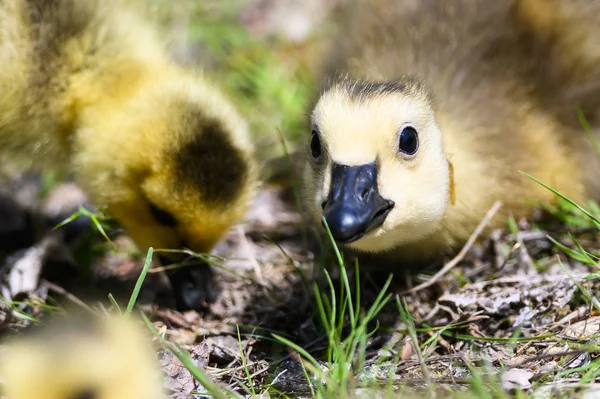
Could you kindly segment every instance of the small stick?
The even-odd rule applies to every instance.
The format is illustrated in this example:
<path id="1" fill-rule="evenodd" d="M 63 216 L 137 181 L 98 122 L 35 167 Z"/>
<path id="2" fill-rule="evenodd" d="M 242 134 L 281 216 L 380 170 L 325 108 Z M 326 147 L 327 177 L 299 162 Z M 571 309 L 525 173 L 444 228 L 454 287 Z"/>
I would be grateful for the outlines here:
<path id="1" fill-rule="evenodd" d="M 535 266 L 535 264 L 528 251 L 525 245 L 520 232 L 517 232 L 516 237 L 517 243 L 519 244 L 519 248 L 520 254 L 522 261 L 526 264 L 529 274 L 535 275 L 539 274 Z"/>
<path id="2" fill-rule="evenodd" d="M 573 355 L 572 359 L 581 355 L 585 353 L 589 353 L 588 351 L 582 350 L 570 350 L 572 351 L 567 351 L 552 353 L 548 353 L 535 356 L 524 360 L 511 367 L 515 368 L 519 368 L 528 363 L 534 362 L 548 358 L 569 356 Z"/>
<path id="3" fill-rule="evenodd" d="M 410 289 L 402 292 L 399 295 L 413 294 L 419 291 L 429 287 L 437 282 L 442 277 L 446 274 L 462 260 L 473 245 L 486 226 L 487 226 L 502 204 L 498 201 L 496 201 L 470 236 L 460 252 L 439 271 L 435 274 L 429 280 Z"/>

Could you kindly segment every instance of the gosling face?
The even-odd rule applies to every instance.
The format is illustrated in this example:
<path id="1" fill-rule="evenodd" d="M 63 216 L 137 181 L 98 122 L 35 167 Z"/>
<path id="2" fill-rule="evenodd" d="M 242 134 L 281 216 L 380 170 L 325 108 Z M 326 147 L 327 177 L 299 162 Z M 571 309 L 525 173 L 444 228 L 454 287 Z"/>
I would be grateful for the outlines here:
<path id="1" fill-rule="evenodd" d="M 437 126 L 428 93 L 417 82 L 372 83 L 346 80 L 333 84 L 320 98 L 312 113 L 312 131 L 307 150 L 309 162 L 305 172 L 305 184 L 309 207 L 317 221 L 324 217 L 336 241 L 362 252 L 380 252 L 424 238 L 433 232 L 443 216 L 449 201 L 449 165 L 442 146 L 442 136 Z"/>
<path id="2" fill-rule="evenodd" d="M 180 80 L 175 83 L 169 83 L 140 94 L 140 98 L 120 108 L 118 116 L 88 122 L 95 127 L 88 136 L 80 133 L 78 145 L 86 147 L 76 151 L 80 179 L 96 200 L 107 207 L 108 213 L 115 218 L 141 248 L 179 249 L 187 248 L 199 253 L 208 253 L 229 229 L 243 218 L 255 188 L 256 174 L 246 124 L 232 107 L 219 95 L 196 82 Z M 215 295 L 210 268 L 204 267 L 184 267 L 169 273 L 179 309 L 202 309 Z M 181 257 L 162 253 L 162 263 L 173 263 L 181 261 Z"/>
<path id="3" fill-rule="evenodd" d="M 186 114 L 180 114 L 180 127 L 173 123 L 170 128 L 171 136 L 180 138 L 163 147 L 157 161 L 151 163 L 147 174 L 137 187 L 141 200 L 139 204 L 141 212 L 137 215 L 121 213 L 122 223 L 128 227 L 134 239 L 143 245 L 164 248 L 187 248 L 200 253 L 208 253 L 232 225 L 240 221 L 245 214 L 252 187 L 253 173 L 249 155 L 235 143 L 235 130 L 240 126 L 230 126 L 226 120 L 205 115 L 204 111 L 195 111 L 188 109 Z M 185 267 L 169 275 L 175 291 L 178 308 L 183 309 L 204 307 L 216 297 L 210 266 L 203 265 L 194 267 Z M 181 257 L 169 257 L 163 254 L 162 262 L 166 264 L 181 260 Z"/>

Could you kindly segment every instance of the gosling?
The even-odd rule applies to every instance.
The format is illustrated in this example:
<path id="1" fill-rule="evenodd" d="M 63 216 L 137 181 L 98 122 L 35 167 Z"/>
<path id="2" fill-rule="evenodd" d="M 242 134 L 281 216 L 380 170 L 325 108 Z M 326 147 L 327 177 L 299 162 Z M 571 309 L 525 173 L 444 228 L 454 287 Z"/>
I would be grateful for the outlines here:
<path id="1" fill-rule="evenodd" d="M 598 84 L 594 96 L 563 96 L 566 85 L 554 84 L 547 73 L 551 57 L 543 58 L 556 43 L 544 40 L 525 24 L 519 1 L 501 2 L 478 0 L 399 2 L 391 0 L 359 0 L 346 9 L 340 35 L 333 42 L 331 53 L 323 68 L 325 74 L 337 73 L 318 99 L 311 115 L 311 134 L 306 147 L 306 166 L 304 172 L 304 195 L 307 206 L 318 224 L 324 218 L 335 240 L 350 250 L 379 258 L 382 265 L 423 264 L 453 253 L 463 245 L 496 200 L 504 204 L 489 224 L 490 228 L 502 226 L 511 214 L 518 218 L 529 215 L 534 203 L 552 203 L 556 196 L 518 172 L 526 172 L 578 202 L 600 198 L 600 157 L 596 156 L 586 134 L 573 116 L 578 103 L 589 107 L 600 95 Z M 553 112 L 560 107 L 569 117 Z M 585 44 L 598 43 L 599 36 Z"/>
<path id="2" fill-rule="evenodd" d="M 131 7 L 118 0 L 56 0 L 46 1 L 24 0 L 3 0 L 0 6 L 0 162 L 32 168 L 59 167 L 70 168 L 93 202 L 106 208 L 144 251 L 149 247 L 174 249 L 188 248 L 196 252 L 207 253 L 231 226 L 242 219 L 255 189 L 257 178 L 252 146 L 246 122 L 224 96 L 200 74 L 187 71 L 174 64 L 152 25 Z M 179 309 L 199 309 L 205 306 L 211 283 L 209 265 L 202 267 L 185 267 L 169 275 Z"/>
<path id="3" fill-rule="evenodd" d="M 49 325 L 42 326 L 41 330 L 28 332 L 23 336 L 9 339 L 5 344 L 4 352 L 0 360 L 0 372 L 3 395 L 8 399 L 84 399 L 88 398 L 101 399 L 164 399 L 162 376 L 156 354 L 152 347 L 149 335 L 132 318 L 119 316 L 98 316 L 70 317 L 60 319 L 60 324 L 55 320 Z"/>

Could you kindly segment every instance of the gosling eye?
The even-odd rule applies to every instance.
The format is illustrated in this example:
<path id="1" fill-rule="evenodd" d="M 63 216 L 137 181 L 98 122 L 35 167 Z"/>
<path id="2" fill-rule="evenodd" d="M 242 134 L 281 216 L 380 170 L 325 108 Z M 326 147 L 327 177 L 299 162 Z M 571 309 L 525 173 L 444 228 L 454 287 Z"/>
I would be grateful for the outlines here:
<path id="1" fill-rule="evenodd" d="M 321 156 L 322 152 L 321 143 L 318 131 L 315 129 L 312 130 L 312 135 L 310 144 L 311 154 L 314 159 L 318 159 Z"/>
<path id="2" fill-rule="evenodd" d="M 399 151 L 400 151 L 408 155 L 412 155 L 416 153 L 418 148 L 418 135 L 416 130 L 412 126 L 407 126 L 401 131 L 399 139 Z"/>
<path id="3" fill-rule="evenodd" d="M 76 393 L 76 394 L 69 398 L 70 399 L 93 399 L 97 398 L 97 395 L 95 391 L 91 389 L 87 389 Z"/>
<path id="4" fill-rule="evenodd" d="M 154 219 L 160 224 L 167 227 L 175 227 L 178 223 L 174 216 L 170 213 L 159 208 L 155 204 L 150 203 L 150 211 Z"/>

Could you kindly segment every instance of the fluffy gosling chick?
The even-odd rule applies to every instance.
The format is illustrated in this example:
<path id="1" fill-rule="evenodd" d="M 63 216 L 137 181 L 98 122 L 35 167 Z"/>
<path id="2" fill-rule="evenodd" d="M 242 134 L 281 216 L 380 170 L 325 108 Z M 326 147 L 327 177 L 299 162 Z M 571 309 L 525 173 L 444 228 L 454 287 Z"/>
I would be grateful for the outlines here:
<path id="1" fill-rule="evenodd" d="M 90 319 L 66 319 L 52 325 L 43 327 L 41 331 L 9 340 L 0 359 L 0 373 L 3 383 L 3 395 L 9 399 L 164 399 L 162 377 L 156 356 L 148 338 L 140 326 L 131 319 L 123 317 L 99 317 Z"/>
<path id="2" fill-rule="evenodd" d="M 311 115 L 312 132 L 307 148 L 307 165 L 304 175 L 305 195 L 308 206 L 317 221 L 324 217 L 337 241 L 358 252 L 386 255 L 380 259 L 418 263 L 430 261 L 461 246 L 497 199 L 505 204 L 489 226 L 494 227 L 504 224 L 508 215 L 525 216 L 531 209 L 530 200 L 548 202 L 555 200 L 554 194 L 519 174 L 523 170 L 578 201 L 589 199 L 599 188 L 597 174 L 600 168 L 582 148 L 591 146 L 582 129 L 562 122 L 541 100 L 539 94 L 552 92 L 553 86 L 535 86 L 536 77 L 546 68 L 547 59 L 531 59 L 530 55 L 541 42 L 519 22 L 512 2 L 458 0 L 451 2 L 426 1 L 401 3 L 390 0 L 356 1 L 347 14 L 347 25 L 334 45 L 328 69 L 348 73 L 349 77 L 334 80 L 322 93 Z M 556 85 L 554 94 L 557 99 L 561 85 Z"/>
<path id="3" fill-rule="evenodd" d="M 5 0 L 0 3 L 0 117 L 0 146 L 3 161 L 24 161 L 35 166 L 71 166 L 80 184 L 97 204 L 106 206 L 107 211 L 124 227 L 141 248 L 189 248 L 197 252 L 208 253 L 229 227 L 243 217 L 255 186 L 256 176 L 251 144 L 246 123 L 230 103 L 203 77 L 179 68 L 169 59 L 154 30 L 122 1 L 34 0 Z M 179 309 L 201 308 L 211 287 L 209 268 L 186 267 L 170 275 Z"/>
<path id="4" fill-rule="evenodd" d="M 538 48 L 549 61 L 538 77 L 554 90 L 554 94 L 561 94 L 559 101 L 551 96 L 547 98 L 548 103 L 559 105 L 556 110 L 563 118 L 568 112 L 571 118 L 575 117 L 572 112 L 573 108 L 581 107 L 588 118 L 597 119 L 600 106 L 600 99 L 597 94 L 600 77 L 600 46 L 597 39 L 600 34 L 600 0 L 576 0 L 565 2 L 558 0 L 519 0 L 515 5 L 516 17 L 525 30 L 535 37 L 538 43 Z M 558 90 L 554 89 L 552 84 L 563 86 Z M 564 107 L 571 102 L 572 107 Z"/>

